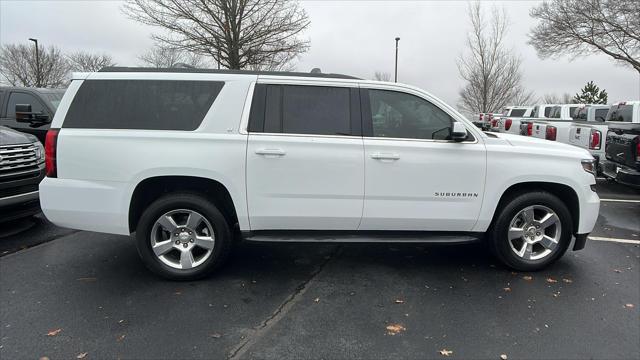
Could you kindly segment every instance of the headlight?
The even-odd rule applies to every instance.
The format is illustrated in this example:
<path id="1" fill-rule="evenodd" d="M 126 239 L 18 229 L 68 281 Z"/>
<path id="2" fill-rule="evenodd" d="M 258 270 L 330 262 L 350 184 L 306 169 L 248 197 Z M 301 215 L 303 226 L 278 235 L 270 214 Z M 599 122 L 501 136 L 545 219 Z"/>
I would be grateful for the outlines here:
<path id="1" fill-rule="evenodd" d="M 44 161 L 44 148 L 42 144 L 38 141 L 37 141 L 33 143 L 33 144 L 35 148 L 35 153 L 37 161 L 40 162 Z"/>
<path id="2" fill-rule="evenodd" d="M 596 169 L 595 160 L 593 159 L 585 159 L 580 161 L 584 170 L 590 173 L 595 176 L 596 176 Z"/>

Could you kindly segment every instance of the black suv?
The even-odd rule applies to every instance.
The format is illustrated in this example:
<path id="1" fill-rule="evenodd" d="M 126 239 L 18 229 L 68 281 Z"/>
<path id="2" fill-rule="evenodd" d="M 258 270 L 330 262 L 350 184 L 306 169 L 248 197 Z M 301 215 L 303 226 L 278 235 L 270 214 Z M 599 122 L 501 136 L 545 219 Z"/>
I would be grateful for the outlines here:
<path id="1" fill-rule="evenodd" d="M 40 211 L 38 192 L 38 186 L 45 174 L 44 165 L 44 150 L 42 145 L 34 135 L 21 133 L 0 125 L 0 214 L 0 222 L 6 221 L 35 214 Z"/>
<path id="2" fill-rule="evenodd" d="M 51 89 L 35 88 L 13 87 L 0 87 L 0 126 L 5 126 L 26 133 L 33 134 L 44 144 L 46 133 L 49 128 L 55 112 L 60 102 L 65 91 L 64 89 Z"/>

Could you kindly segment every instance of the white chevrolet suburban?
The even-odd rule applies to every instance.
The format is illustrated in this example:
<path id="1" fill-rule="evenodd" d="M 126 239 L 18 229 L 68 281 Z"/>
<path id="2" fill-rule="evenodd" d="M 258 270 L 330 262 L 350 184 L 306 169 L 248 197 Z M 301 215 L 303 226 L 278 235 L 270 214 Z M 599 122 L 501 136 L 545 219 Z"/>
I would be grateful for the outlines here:
<path id="1" fill-rule="evenodd" d="M 204 276 L 222 264 L 236 235 L 247 241 L 412 242 L 462 243 L 484 240 L 499 259 L 512 268 L 525 271 L 541 269 L 561 257 L 575 237 L 574 250 L 582 249 L 598 215 L 599 199 L 594 191 L 593 158 L 585 149 L 515 135 L 483 133 L 452 108 L 427 92 L 410 86 L 328 74 L 272 73 L 210 70 L 107 68 L 100 72 L 75 74 L 54 118 L 46 139 L 46 177 L 40 184 L 41 204 L 46 217 L 59 226 L 125 235 L 134 233 L 139 254 L 150 270 L 170 279 L 191 279 Z"/>

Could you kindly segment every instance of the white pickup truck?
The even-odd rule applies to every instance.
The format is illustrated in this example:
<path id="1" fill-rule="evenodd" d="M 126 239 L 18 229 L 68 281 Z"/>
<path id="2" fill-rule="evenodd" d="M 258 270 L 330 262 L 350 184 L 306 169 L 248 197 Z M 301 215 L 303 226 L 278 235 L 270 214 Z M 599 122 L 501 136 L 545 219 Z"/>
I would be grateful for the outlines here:
<path id="1" fill-rule="evenodd" d="M 510 106 L 503 109 L 503 115 L 497 118 L 495 124 L 491 129 L 492 131 L 503 132 L 507 132 L 517 134 L 519 133 L 519 122 L 520 118 L 527 118 L 532 117 L 532 115 L 534 108 L 529 106 Z"/>
<path id="2" fill-rule="evenodd" d="M 506 132 L 513 133 L 521 135 L 528 135 L 529 125 L 532 121 L 539 120 L 543 120 L 549 117 L 551 113 L 551 110 L 558 104 L 540 104 L 534 106 L 529 118 L 525 118 L 513 119 L 512 125 L 508 131 L 499 131 L 502 132 Z"/>
<path id="3" fill-rule="evenodd" d="M 584 106 L 584 104 L 565 104 L 553 106 L 550 115 L 546 120 L 533 120 L 528 135 L 539 138 L 554 141 L 558 141 L 564 143 L 569 143 L 569 131 L 571 122 L 575 120 L 573 116 L 578 108 Z"/>
<path id="4" fill-rule="evenodd" d="M 611 105 L 586 105 L 577 110 L 574 123 L 573 121 L 570 125 L 568 143 L 572 145 L 580 147 L 589 150 L 598 163 L 600 158 L 604 159 L 605 151 L 605 145 L 608 127 L 608 122 L 605 122 Z"/>
<path id="5" fill-rule="evenodd" d="M 482 132 L 457 111 L 429 93 L 408 85 L 364 80 L 342 75 L 183 69 L 106 68 L 96 73 L 74 74 L 46 136 L 46 177 L 40 184 L 41 206 L 46 217 L 58 226 L 125 235 L 134 234 L 139 255 L 149 269 L 167 278 L 183 280 L 203 277 L 222 265 L 234 241 L 373 242 L 410 242 L 461 243 L 483 241 L 504 264 L 522 271 L 538 270 L 560 259 L 575 238 L 573 250 L 582 249 L 598 218 L 599 198 L 595 192 L 594 159 L 585 149 L 514 135 Z"/>

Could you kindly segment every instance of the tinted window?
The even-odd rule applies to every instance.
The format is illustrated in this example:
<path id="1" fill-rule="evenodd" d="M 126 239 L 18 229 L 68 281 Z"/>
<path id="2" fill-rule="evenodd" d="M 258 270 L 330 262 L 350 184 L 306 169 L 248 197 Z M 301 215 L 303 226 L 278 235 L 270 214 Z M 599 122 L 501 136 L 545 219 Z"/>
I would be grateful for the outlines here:
<path id="1" fill-rule="evenodd" d="M 544 113 L 544 117 L 550 117 L 551 111 L 554 108 L 552 107 L 545 107 Z"/>
<path id="2" fill-rule="evenodd" d="M 70 107 L 62 127 L 83 128 L 128 129 L 180 130 L 194 130 L 199 126 L 224 84 L 223 82 L 200 81 L 144 80 L 85 80 L 78 91 Z"/>
<path id="3" fill-rule="evenodd" d="M 369 95 L 372 125 L 372 135 L 377 137 L 431 139 L 449 140 L 453 120 L 449 115 L 428 101 L 413 95 L 391 91 L 381 90 L 369 90 Z"/>
<path id="4" fill-rule="evenodd" d="M 555 106 L 551 108 L 550 115 L 547 117 L 554 118 L 560 118 L 561 116 L 561 107 L 559 106 Z M 545 112 L 546 114 L 546 109 Z"/>
<path id="5" fill-rule="evenodd" d="M 258 84 L 255 89 L 248 128 L 250 132 L 327 135 L 361 135 L 360 122 L 358 89 L 339 87 L 286 85 L 270 85 Z"/>
<path id="6" fill-rule="evenodd" d="M 50 92 L 42 93 L 41 94 L 52 106 L 56 111 L 61 101 L 64 94 L 64 91 L 54 91 Z"/>
<path id="7" fill-rule="evenodd" d="M 344 135 L 351 134 L 350 115 L 350 97 L 348 88 L 311 86 L 283 86 L 282 101 L 282 132 L 296 134 Z"/>
<path id="8" fill-rule="evenodd" d="M 579 108 L 575 114 L 574 118 L 576 119 L 583 120 L 587 120 L 588 109 L 590 109 L 587 107 L 581 107 L 583 108 Z"/>
<path id="9" fill-rule="evenodd" d="M 573 118 L 576 114 L 576 109 L 577 111 L 578 107 L 570 107 L 569 110 L 569 116 Z"/>
<path id="10" fill-rule="evenodd" d="M 528 110 L 524 109 L 512 109 L 511 112 L 510 116 L 513 117 L 523 117 L 525 113 Z"/>
<path id="11" fill-rule="evenodd" d="M 539 108 L 540 107 L 536 105 L 533 109 L 533 110 L 530 116 L 528 117 L 538 117 Z"/>
<path id="12" fill-rule="evenodd" d="M 632 122 L 632 115 L 633 105 L 619 105 L 617 106 L 615 105 L 610 108 L 606 119 L 607 121 Z"/>
<path id="13" fill-rule="evenodd" d="M 30 104 L 32 111 L 36 113 L 40 112 L 46 115 L 48 112 L 42 103 L 34 96 L 30 94 L 18 92 L 13 92 L 9 96 L 7 108 L 7 118 L 15 118 L 15 108 L 16 104 Z"/>
<path id="14" fill-rule="evenodd" d="M 606 118 L 608 111 L 608 109 L 596 109 L 595 112 L 595 120 L 598 121 L 604 121 L 605 117 Z"/>

